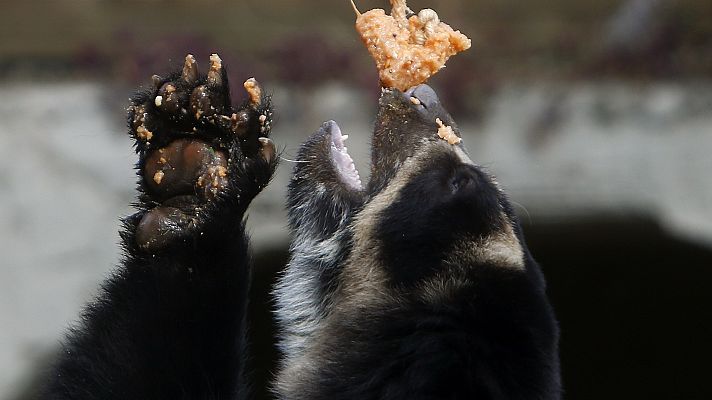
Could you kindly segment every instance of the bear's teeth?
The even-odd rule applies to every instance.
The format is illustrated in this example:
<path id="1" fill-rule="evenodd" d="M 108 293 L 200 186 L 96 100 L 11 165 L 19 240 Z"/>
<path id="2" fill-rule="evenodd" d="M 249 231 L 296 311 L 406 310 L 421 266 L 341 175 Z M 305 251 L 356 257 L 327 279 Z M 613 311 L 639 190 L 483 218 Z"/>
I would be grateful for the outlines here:
<path id="1" fill-rule="evenodd" d="M 362 190 L 363 188 L 359 173 L 355 166 L 354 161 L 348 153 L 348 148 L 344 146 L 344 142 L 348 137 L 348 135 L 342 135 L 341 131 L 337 124 L 333 122 L 330 134 L 331 138 L 331 160 L 341 180 L 351 188 L 357 190 Z"/>

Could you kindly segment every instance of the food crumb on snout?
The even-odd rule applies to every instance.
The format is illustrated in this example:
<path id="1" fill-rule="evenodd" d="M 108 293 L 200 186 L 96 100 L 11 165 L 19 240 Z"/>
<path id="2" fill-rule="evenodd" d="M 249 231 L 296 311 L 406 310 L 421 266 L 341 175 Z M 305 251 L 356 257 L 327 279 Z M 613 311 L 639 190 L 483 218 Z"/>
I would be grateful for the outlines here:
<path id="1" fill-rule="evenodd" d="M 445 125 L 439 117 L 435 120 L 439 127 L 437 132 L 439 137 L 444 140 L 446 140 L 449 144 L 453 145 L 461 143 L 461 138 L 456 135 L 453 130 L 451 126 Z"/>

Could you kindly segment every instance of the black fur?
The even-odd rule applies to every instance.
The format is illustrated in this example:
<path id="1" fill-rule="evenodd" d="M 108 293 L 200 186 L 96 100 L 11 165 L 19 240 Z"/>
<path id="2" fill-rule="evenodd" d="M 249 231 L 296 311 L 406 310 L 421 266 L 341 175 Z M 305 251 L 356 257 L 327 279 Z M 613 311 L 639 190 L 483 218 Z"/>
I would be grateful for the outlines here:
<path id="1" fill-rule="evenodd" d="M 52 374 L 48 390 L 44 398 L 51 399 L 207 399 L 236 398 L 238 392 L 245 390 L 242 370 L 245 344 L 244 331 L 244 318 L 250 272 L 244 228 L 239 219 L 234 219 L 173 253 L 155 258 L 129 255 L 121 268 L 104 286 L 98 298 L 84 312 L 82 325 L 73 330 L 65 346 L 60 360 Z M 127 221 L 127 233 L 136 225 Z M 124 240 L 131 240 L 131 234 L 124 234 Z"/>
<path id="2" fill-rule="evenodd" d="M 501 223 L 496 212 L 500 209 L 498 191 L 488 181 L 487 177 L 474 166 L 464 165 L 450 153 L 444 153 L 435 157 L 425 165 L 422 172 L 418 174 L 402 189 L 401 194 L 379 217 L 378 235 L 382 243 L 383 260 L 393 281 L 401 285 L 411 286 L 437 272 L 452 243 L 464 235 L 486 235 L 501 228 Z"/>
<path id="3" fill-rule="evenodd" d="M 556 329 L 551 317 L 551 309 L 539 291 L 524 276 L 484 265 L 477 271 L 471 271 L 466 278 L 472 282 L 447 303 L 432 305 L 410 298 L 397 307 L 354 315 L 347 319 L 342 319 L 325 345 L 339 350 L 332 353 L 325 353 L 322 359 L 323 367 L 317 381 L 305 386 L 306 392 L 288 398 L 332 399 L 555 399 L 560 397 L 558 382 L 558 361 L 551 355 L 556 354 Z"/>
<path id="4" fill-rule="evenodd" d="M 289 191 L 289 223 L 295 237 L 291 264 L 277 291 L 284 325 L 286 357 L 276 380 L 276 396 L 286 399 L 560 399 L 558 328 L 546 296 L 542 273 L 529 253 L 511 206 L 492 178 L 468 160 L 464 148 L 445 143 L 437 137 L 436 117 L 460 133 L 430 87 L 420 86 L 408 92 L 384 91 L 374 132 L 371 180 L 365 190 L 346 185 L 332 163 L 334 124 L 328 123 L 302 146 Z M 44 390 L 43 399 L 249 399 L 247 379 L 246 309 L 251 266 L 243 217 L 249 203 L 268 182 L 276 166 L 274 154 L 266 156 L 259 137 L 268 135 L 272 113 L 268 99 L 232 110 L 226 73 L 222 69 L 218 81 L 203 78 L 182 81 L 179 73 L 158 81 L 154 90 L 138 94 L 132 102 L 129 118 L 130 132 L 137 141 L 139 180 L 138 214 L 126 219 L 121 235 L 125 256 L 122 264 L 85 311 L 80 324 L 71 331 Z M 196 186 L 194 192 L 160 196 L 150 185 L 149 156 L 182 140 L 227 156 L 227 178 L 212 195 Z M 247 119 L 241 131 L 222 119 L 179 112 L 190 107 L 192 91 L 202 84 L 219 117 L 243 112 Z M 162 105 L 155 97 L 172 81 L 176 87 L 176 104 Z M 153 231 L 141 224 L 153 216 L 169 228 Z M 143 123 L 154 135 L 148 138 L 135 121 L 145 112 Z M 137 231 L 150 238 L 161 236 L 157 241 L 138 241 Z M 292 292 L 305 299 L 289 299 Z M 174 214 L 156 213 L 170 208 Z M 291 319 L 289 313 L 304 312 Z"/>
<path id="5" fill-rule="evenodd" d="M 42 395 L 43 399 L 233 399 L 249 397 L 244 368 L 246 356 L 245 318 L 251 267 L 243 216 L 249 203 L 269 181 L 276 166 L 275 160 L 262 158 L 225 127 L 204 119 L 196 120 L 185 114 L 171 114 L 153 104 L 159 87 L 166 82 L 175 82 L 180 96 L 180 107 L 188 108 L 189 95 L 193 88 L 206 83 L 205 75 L 190 84 L 180 79 L 180 74 L 172 74 L 152 90 L 137 94 L 132 100 L 129 115 L 130 134 L 137 140 L 139 187 L 138 213 L 126 219 L 121 233 L 124 260 L 113 276 L 104 283 L 98 296 L 84 311 L 81 322 L 71 330 Z M 180 196 L 163 202 L 146 187 L 145 160 L 148 155 L 180 138 L 206 143 L 225 152 L 229 158 L 227 182 L 214 197 L 206 201 L 199 193 Z M 159 247 L 145 248 L 137 244 L 136 233 L 140 222 L 151 210 L 168 203 L 190 216 L 190 224 L 177 229 L 177 233 Z M 228 116 L 241 110 L 249 113 L 250 125 L 247 137 L 257 149 L 257 138 L 268 134 L 253 123 L 261 115 L 272 116 L 269 100 L 266 96 L 259 105 L 244 104 L 234 111 L 230 106 L 227 76 L 222 70 L 222 84 L 209 86 L 211 100 L 226 102 L 217 111 Z M 132 121 L 138 105 L 147 110 L 146 125 L 154 134 L 149 141 L 140 138 Z"/>

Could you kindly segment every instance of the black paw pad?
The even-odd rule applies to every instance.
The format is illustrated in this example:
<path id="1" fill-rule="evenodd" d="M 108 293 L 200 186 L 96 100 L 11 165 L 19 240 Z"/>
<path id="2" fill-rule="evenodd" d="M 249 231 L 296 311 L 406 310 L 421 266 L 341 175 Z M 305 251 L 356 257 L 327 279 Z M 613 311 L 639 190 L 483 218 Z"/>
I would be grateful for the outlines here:
<path id="1" fill-rule="evenodd" d="M 178 208 L 174 207 L 158 206 L 145 214 L 138 225 L 136 231 L 136 242 L 141 248 L 148 249 L 155 249 L 164 247 L 171 242 L 182 237 L 184 232 L 194 227 L 197 223 L 197 219 L 189 215 Z"/>

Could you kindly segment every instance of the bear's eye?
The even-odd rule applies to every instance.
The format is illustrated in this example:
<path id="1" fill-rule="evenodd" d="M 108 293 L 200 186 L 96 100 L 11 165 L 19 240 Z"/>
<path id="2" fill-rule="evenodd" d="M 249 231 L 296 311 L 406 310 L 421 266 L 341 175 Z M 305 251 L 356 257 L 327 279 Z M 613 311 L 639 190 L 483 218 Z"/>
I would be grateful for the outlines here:
<path id="1" fill-rule="evenodd" d="M 456 168 L 449 182 L 450 189 L 455 193 L 469 187 L 473 187 L 476 185 L 478 176 L 475 170 L 469 166 L 464 166 L 464 165 Z"/>
<path id="2" fill-rule="evenodd" d="M 471 177 L 465 176 L 460 175 L 455 177 L 451 180 L 451 187 L 453 192 L 457 192 L 458 191 L 462 188 L 472 183 L 472 181 Z"/>

